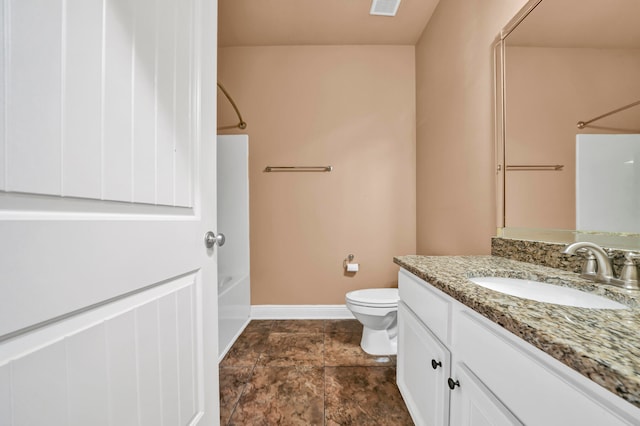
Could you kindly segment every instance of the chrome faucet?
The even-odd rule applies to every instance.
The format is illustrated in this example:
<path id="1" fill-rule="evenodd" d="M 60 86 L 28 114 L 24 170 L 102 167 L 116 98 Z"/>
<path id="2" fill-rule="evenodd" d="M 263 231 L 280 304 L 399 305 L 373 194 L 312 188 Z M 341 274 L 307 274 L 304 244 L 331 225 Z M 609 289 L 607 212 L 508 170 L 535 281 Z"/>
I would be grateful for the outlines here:
<path id="1" fill-rule="evenodd" d="M 583 277 L 598 282 L 615 285 L 630 290 L 640 290 L 638 278 L 637 267 L 634 260 L 640 258 L 640 253 L 628 252 L 625 253 L 625 262 L 620 274 L 620 278 L 616 278 L 614 274 L 612 261 L 609 255 L 603 248 L 592 242 L 576 242 L 566 246 L 562 251 L 563 254 L 575 255 L 584 253 L 586 260 L 581 275 Z M 595 259 L 595 269 L 593 264 Z"/>
<path id="2" fill-rule="evenodd" d="M 576 242 L 566 246 L 562 253 L 565 254 L 576 255 L 580 249 L 581 253 L 586 253 L 587 259 L 591 256 L 595 257 L 597 267 L 594 275 L 593 271 L 585 271 L 583 268 L 583 275 L 589 275 L 585 278 L 591 278 L 595 275 L 595 281 L 604 282 L 609 282 L 611 278 L 614 278 L 612 263 L 607 252 L 595 243 L 587 242 Z"/>

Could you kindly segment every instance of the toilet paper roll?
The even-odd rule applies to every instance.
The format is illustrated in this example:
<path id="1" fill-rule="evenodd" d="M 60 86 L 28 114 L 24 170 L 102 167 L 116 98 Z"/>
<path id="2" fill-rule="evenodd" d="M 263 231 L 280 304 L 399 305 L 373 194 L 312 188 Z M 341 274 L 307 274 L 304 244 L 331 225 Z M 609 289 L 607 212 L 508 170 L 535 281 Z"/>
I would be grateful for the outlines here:
<path id="1" fill-rule="evenodd" d="M 359 268 L 359 264 L 357 263 L 347 263 L 347 272 L 358 272 Z"/>

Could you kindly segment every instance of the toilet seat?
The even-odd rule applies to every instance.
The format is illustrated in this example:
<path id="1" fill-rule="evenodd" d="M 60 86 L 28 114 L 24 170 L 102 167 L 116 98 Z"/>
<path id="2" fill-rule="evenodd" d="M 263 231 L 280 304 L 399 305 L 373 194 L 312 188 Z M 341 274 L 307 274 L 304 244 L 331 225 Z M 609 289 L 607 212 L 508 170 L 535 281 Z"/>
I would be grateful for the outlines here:
<path id="1" fill-rule="evenodd" d="M 366 307 L 393 308 L 397 307 L 399 299 L 398 288 L 378 288 L 376 289 L 368 289 L 352 291 L 346 294 L 346 299 L 350 304 Z"/>

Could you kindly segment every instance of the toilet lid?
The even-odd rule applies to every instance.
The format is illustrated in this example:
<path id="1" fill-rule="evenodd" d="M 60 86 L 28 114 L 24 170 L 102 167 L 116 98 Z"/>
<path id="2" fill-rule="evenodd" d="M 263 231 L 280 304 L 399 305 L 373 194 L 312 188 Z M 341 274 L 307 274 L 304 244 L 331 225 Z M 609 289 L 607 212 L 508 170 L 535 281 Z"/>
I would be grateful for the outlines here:
<path id="1" fill-rule="evenodd" d="M 399 299 L 398 288 L 382 288 L 380 289 L 370 289 L 358 290 L 347 293 L 346 296 L 347 300 L 356 304 L 382 306 L 397 306 Z"/>

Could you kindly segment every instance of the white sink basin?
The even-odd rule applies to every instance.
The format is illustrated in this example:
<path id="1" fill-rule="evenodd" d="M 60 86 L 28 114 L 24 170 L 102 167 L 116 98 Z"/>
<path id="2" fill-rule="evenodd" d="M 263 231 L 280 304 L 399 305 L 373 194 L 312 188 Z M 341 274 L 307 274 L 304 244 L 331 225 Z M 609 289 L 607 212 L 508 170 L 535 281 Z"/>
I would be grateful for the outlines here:
<path id="1" fill-rule="evenodd" d="M 492 277 L 475 277 L 469 279 L 474 283 L 486 288 L 499 292 L 522 298 L 548 303 L 570 306 L 597 309 L 628 309 L 627 306 L 604 297 L 582 291 L 572 288 L 534 281 L 514 278 Z"/>

